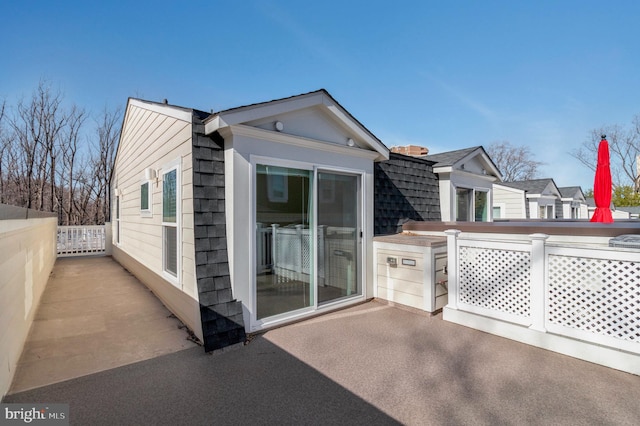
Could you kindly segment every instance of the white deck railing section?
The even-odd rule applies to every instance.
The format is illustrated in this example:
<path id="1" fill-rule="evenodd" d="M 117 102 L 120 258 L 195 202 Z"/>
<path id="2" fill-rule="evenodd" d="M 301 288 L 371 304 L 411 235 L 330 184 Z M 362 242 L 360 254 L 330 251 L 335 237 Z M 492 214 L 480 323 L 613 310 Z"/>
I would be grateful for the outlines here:
<path id="1" fill-rule="evenodd" d="M 279 283 L 294 281 L 309 282 L 310 271 L 313 260 L 309 242 L 312 237 L 311 230 L 300 225 L 292 227 L 281 227 L 277 225 L 265 226 L 259 223 L 257 227 L 257 270 L 259 274 L 269 271 L 275 272 Z M 350 260 L 355 261 L 356 251 L 354 232 L 355 228 L 318 226 L 318 248 L 317 252 L 318 262 L 318 278 L 321 285 L 328 279 L 337 287 L 349 287 L 343 272 L 347 267 Z M 350 254 L 351 258 L 344 255 L 346 253 Z"/>
<path id="2" fill-rule="evenodd" d="M 94 255 L 104 254 L 106 251 L 106 230 L 104 225 L 88 225 L 86 226 L 58 226 L 57 235 L 57 252 L 59 257 L 73 256 Z"/>
<path id="3" fill-rule="evenodd" d="M 543 234 L 531 234 L 528 241 L 496 239 L 495 234 L 474 234 L 461 238 L 456 230 L 445 231 L 448 237 L 449 289 L 449 301 L 444 314 L 455 322 L 465 321 L 467 325 L 519 340 L 518 334 L 527 334 L 521 327 L 525 327 L 538 337 L 523 337 L 522 341 L 566 353 L 572 354 L 571 350 L 557 350 L 562 346 L 547 342 L 545 336 L 559 336 L 599 347 L 606 347 L 640 356 L 640 251 L 590 244 L 547 242 L 548 236 Z M 628 368 L 610 365 L 628 371 L 640 371 L 640 357 L 637 366 Z"/>

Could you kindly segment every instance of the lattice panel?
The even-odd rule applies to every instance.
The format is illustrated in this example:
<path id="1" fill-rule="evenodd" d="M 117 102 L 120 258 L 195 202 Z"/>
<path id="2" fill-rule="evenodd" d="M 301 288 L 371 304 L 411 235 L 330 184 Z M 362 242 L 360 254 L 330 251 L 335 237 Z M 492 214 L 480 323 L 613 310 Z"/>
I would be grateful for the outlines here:
<path id="1" fill-rule="evenodd" d="M 622 261 L 550 255 L 548 271 L 549 276 L 548 295 L 549 304 L 547 314 L 549 322 L 571 328 L 634 342 L 640 342 L 640 262 Z"/>
<path id="2" fill-rule="evenodd" d="M 530 254 L 527 252 L 469 247 L 462 246 L 459 251 L 460 259 L 459 296 L 460 302 L 475 306 L 528 318 L 530 314 Z"/>

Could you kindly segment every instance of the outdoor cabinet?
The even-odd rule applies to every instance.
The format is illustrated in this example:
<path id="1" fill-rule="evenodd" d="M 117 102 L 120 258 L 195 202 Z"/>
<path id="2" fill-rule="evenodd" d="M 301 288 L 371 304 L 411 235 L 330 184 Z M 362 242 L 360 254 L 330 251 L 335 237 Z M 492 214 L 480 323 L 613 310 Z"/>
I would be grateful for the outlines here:
<path id="1" fill-rule="evenodd" d="M 402 234 L 375 237 L 373 242 L 376 271 L 374 278 L 374 297 L 432 313 L 439 310 L 447 304 L 447 277 L 446 273 L 447 253 L 446 238 L 435 236 L 425 236 Z"/>

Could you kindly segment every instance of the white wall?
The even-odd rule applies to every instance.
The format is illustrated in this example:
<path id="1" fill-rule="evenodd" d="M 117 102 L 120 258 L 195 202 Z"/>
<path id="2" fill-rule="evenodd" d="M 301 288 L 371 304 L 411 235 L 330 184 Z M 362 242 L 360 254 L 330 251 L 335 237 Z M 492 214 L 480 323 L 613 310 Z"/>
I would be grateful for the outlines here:
<path id="1" fill-rule="evenodd" d="M 0 220 L 0 293 L 0 399 L 6 394 L 11 384 L 21 354 L 43 292 L 56 259 L 56 244 L 57 218 L 46 218 L 42 219 L 16 220 Z"/>
<path id="2" fill-rule="evenodd" d="M 291 167 L 302 164 L 364 172 L 363 185 L 365 189 L 363 210 L 364 216 L 364 240 L 363 250 L 365 259 L 362 268 L 364 283 L 364 297 L 373 297 L 373 248 L 372 244 L 373 232 L 373 158 L 370 151 L 352 148 L 343 150 L 346 155 L 338 155 L 334 152 L 322 150 L 320 144 L 315 148 L 307 146 L 296 146 L 289 143 L 280 143 L 276 140 L 264 140 L 244 133 L 242 129 L 225 130 L 223 134 L 225 141 L 225 146 L 227 233 L 234 236 L 229 242 L 229 259 L 234 298 L 242 302 L 245 325 L 248 331 L 255 331 L 255 316 L 254 308 L 255 304 L 253 287 L 255 254 L 254 243 L 255 238 L 254 197 L 253 187 L 254 173 L 252 162 L 257 157 L 289 162 Z"/>
<path id="3" fill-rule="evenodd" d="M 160 105 L 149 107 L 143 102 L 132 100 L 127 109 L 112 179 L 112 219 L 114 259 L 125 262 L 117 256 L 124 252 L 129 258 L 126 262 L 136 261 L 158 277 L 153 282 L 143 281 L 148 286 L 155 285 L 154 291 L 172 311 L 198 335 L 201 329 L 198 310 L 198 292 L 196 283 L 193 212 L 192 128 L 190 114 Z M 175 164 L 179 165 L 179 180 L 181 196 L 180 212 L 181 226 L 179 230 L 180 248 L 178 280 L 163 271 L 162 184 L 162 172 Z M 151 215 L 140 211 L 140 186 L 145 180 L 146 168 L 156 169 L 158 178 L 150 182 L 150 190 L 152 194 Z M 114 190 L 120 191 L 120 241 L 117 243 L 116 196 Z M 176 300 L 174 288 L 188 296 L 193 302 Z"/>
<path id="4" fill-rule="evenodd" d="M 488 212 L 488 221 L 492 220 L 492 206 L 494 201 L 493 192 L 493 177 L 470 173 L 466 171 L 454 171 L 450 173 L 439 173 L 439 179 L 441 215 L 442 221 L 455 221 L 456 213 L 456 188 L 462 188 L 471 189 L 479 191 L 487 192 Z"/>
<path id="5" fill-rule="evenodd" d="M 505 207 L 502 219 L 525 219 L 526 217 L 524 191 L 509 188 L 498 185 L 493 185 L 493 198 L 495 204 L 504 204 Z"/>

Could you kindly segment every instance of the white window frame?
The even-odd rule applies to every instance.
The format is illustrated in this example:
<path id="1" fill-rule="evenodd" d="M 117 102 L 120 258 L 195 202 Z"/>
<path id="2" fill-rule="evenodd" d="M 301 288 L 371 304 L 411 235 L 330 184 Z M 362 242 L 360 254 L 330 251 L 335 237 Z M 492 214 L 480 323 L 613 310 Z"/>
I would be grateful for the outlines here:
<path id="1" fill-rule="evenodd" d="M 121 201 L 122 203 L 121 190 L 117 188 L 115 190 L 115 220 L 116 229 L 115 232 L 115 243 L 117 247 L 121 244 L 121 240 L 120 236 L 121 232 L 121 222 L 120 218 L 121 214 Z"/>
<path id="2" fill-rule="evenodd" d="M 250 160 L 252 176 L 251 181 L 251 213 L 252 229 L 256 229 L 256 169 L 258 164 L 270 166 L 307 170 L 311 172 L 313 181 L 313 212 L 310 224 L 312 231 L 313 245 L 317 247 L 317 205 L 315 201 L 318 197 L 317 186 L 318 172 L 328 172 L 345 173 L 359 176 L 359 208 L 361 231 L 363 235 L 359 241 L 359 259 L 358 272 L 361 288 L 361 294 L 345 299 L 318 305 L 317 282 L 314 290 L 313 303 L 308 307 L 262 319 L 257 319 L 257 295 L 256 267 L 257 261 L 255 231 L 248 242 L 251 254 L 251 288 L 249 296 L 251 309 L 250 320 L 250 331 L 258 331 L 279 324 L 289 322 L 298 318 L 303 318 L 313 313 L 326 311 L 341 306 L 348 306 L 359 300 L 365 300 L 367 296 L 367 290 L 366 245 L 367 239 L 365 231 L 368 227 L 364 206 L 366 206 L 365 172 L 361 170 L 295 160 L 281 159 L 265 156 L 251 155 Z M 312 269 L 314 278 L 317 278 L 317 250 L 315 250 Z"/>
<path id="3" fill-rule="evenodd" d="M 140 213 L 141 217 L 152 217 L 153 214 L 152 209 L 153 196 L 152 191 L 152 181 L 150 180 L 143 179 L 140 184 L 139 190 L 140 198 Z M 145 184 L 148 185 L 147 202 L 148 209 L 142 209 L 142 194 L 141 192 L 142 188 Z"/>
<path id="4" fill-rule="evenodd" d="M 462 185 L 455 185 L 453 193 L 454 197 L 452 201 L 454 214 L 452 215 L 452 219 L 458 221 L 458 189 L 470 191 L 469 214 L 468 222 L 476 222 L 475 217 L 475 198 L 477 192 L 482 192 L 486 194 L 487 212 L 487 218 L 486 222 L 490 222 L 493 221 L 492 200 L 492 192 L 490 189 L 481 187 L 469 187 Z"/>
<path id="5" fill-rule="evenodd" d="M 176 171 L 176 222 L 164 222 L 164 185 L 162 190 L 161 205 L 162 233 L 161 232 L 162 246 L 162 272 L 164 277 L 176 287 L 181 288 L 182 280 L 182 226 L 181 207 L 182 203 L 181 196 L 181 164 L 179 158 L 161 167 L 160 181 L 164 184 L 164 176 L 172 171 Z M 176 227 L 176 275 L 167 270 L 166 260 L 165 231 L 167 227 Z"/>
<path id="6" fill-rule="evenodd" d="M 492 220 L 499 219 L 506 219 L 506 203 L 494 203 L 492 206 Z M 497 209 L 495 208 L 499 209 L 500 215 L 500 216 L 496 218 L 496 217 L 493 213 L 493 209 Z"/>

